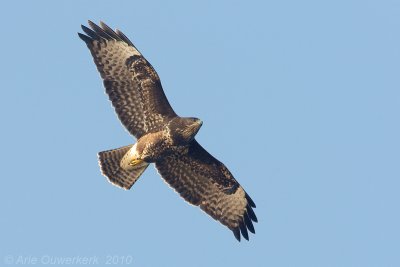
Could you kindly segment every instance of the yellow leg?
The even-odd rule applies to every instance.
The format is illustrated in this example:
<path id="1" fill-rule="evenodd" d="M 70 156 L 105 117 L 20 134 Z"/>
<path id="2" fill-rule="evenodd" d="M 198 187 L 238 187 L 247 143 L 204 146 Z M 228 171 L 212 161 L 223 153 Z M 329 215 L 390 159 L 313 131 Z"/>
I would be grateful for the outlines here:
<path id="1" fill-rule="evenodd" d="M 131 166 L 136 166 L 142 163 L 144 161 L 141 159 L 134 159 L 128 164 Z"/>

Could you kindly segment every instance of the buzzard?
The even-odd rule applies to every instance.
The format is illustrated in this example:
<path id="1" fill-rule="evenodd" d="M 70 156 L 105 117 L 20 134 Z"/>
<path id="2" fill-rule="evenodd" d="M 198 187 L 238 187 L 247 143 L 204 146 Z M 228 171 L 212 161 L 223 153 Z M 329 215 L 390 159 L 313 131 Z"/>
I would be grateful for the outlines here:
<path id="1" fill-rule="evenodd" d="M 158 74 L 132 43 L 121 31 L 112 29 L 102 22 L 98 25 L 88 20 L 89 28 L 82 24 L 82 29 L 85 34 L 78 33 L 79 37 L 85 42 L 91 53 L 104 84 L 106 92 L 114 108 L 119 119 L 126 128 L 137 140 L 135 144 L 98 153 L 100 169 L 103 175 L 113 184 L 126 190 L 130 189 L 150 164 L 154 163 L 159 173 L 168 184 L 188 202 L 199 207 L 213 218 L 232 230 L 236 238 L 239 242 L 242 235 L 245 239 L 249 239 L 248 231 L 255 233 L 253 222 L 257 222 L 257 218 L 253 210 L 256 206 L 250 197 L 239 184 L 225 165 L 211 155 L 194 139 L 202 124 L 201 119 L 180 117 L 175 113 L 164 94 Z"/>

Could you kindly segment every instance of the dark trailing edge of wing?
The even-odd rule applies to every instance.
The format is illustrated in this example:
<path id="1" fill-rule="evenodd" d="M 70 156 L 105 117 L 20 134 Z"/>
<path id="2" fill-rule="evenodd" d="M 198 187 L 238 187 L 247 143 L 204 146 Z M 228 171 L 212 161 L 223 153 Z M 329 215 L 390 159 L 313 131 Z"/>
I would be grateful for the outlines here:
<path id="1" fill-rule="evenodd" d="M 90 28 L 89 28 L 83 25 L 81 25 L 81 27 L 85 34 L 79 33 L 78 34 L 79 37 L 89 46 L 91 46 L 93 41 L 95 40 L 99 41 L 104 40 L 113 40 L 122 41 L 133 47 L 135 47 L 131 41 L 119 30 L 118 29 L 114 31 L 107 25 L 104 22 L 100 21 L 100 26 L 96 25 L 96 24 L 89 20 L 88 21 Z"/>
<path id="2" fill-rule="evenodd" d="M 103 42 L 115 40 L 115 41 L 124 42 L 130 46 L 136 48 L 133 44 L 122 32 L 117 29 L 115 31 L 113 30 L 103 22 L 100 22 L 100 26 L 96 25 L 96 24 L 89 20 L 88 23 L 91 28 L 81 25 L 84 34 L 78 32 L 78 36 L 85 42 L 89 49 L 93 49 L 94 41 Z M 249 240 L 249 236 L 248 231 L 254 234 L 255 232 L 253 222 L 258 222 L 257 218 L 253 210 L 256 206 L 254 202 L 246 192 L 245 197 L 247 201 L 247 205 L 241 218 L 241 220 L 236 228 L 230 228 L 232 231 L 236 239 L 239 241 L 241 240 L 241 235 L 247 240 Z M 169 104 L 162 89 L 159 93 L 164 98 L 165 98 L 167 113 L 169 112 L 176 116 Z M 202 148 L 201 148 L 200 152 L 201 156 L 207 159 L 208 158 L 215 160 L 211 155 Z M 147 62 L 151 66 L 151 65 Z"/>
<path id="3" fill-rule="evenodd" d="M 239 226 L 235 228 L 231 229 L 236 239 L 239 241 L 241 240 L 241 234 L 246 240 L 250 240 L 249 239 L 248 231 L 249 231 L 254 234 L 255 234 L 255 230 L 253 224 L 253 222 L 258 222 L 258 220 L 253 210 L 253 206 L 255 209 L 255 204 L 251 198 L 246 194 L 246 198 L 248 202 L 244 213 L 242 219 L 243 220 L 239 222 Z"/>

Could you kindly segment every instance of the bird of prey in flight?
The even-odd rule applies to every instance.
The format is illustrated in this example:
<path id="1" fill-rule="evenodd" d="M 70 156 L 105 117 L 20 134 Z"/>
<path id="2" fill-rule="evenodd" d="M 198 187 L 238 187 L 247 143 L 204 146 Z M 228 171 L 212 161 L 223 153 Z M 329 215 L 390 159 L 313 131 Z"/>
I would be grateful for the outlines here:
<path id="1" fill-rule="evenodd" d="M 102 22 L 98 25 L 88 20 L 89 27 L 82 25 L 82 29 L 85 34 L 78 33 L 79 37 L 85 42 L 90 51 L 104 84 L 105 90 L 120 120 L 125 127 L 137 140 L 135 144 L 98 153 L 100 169 L 103 175 L 113 184 L 124 189 L 130 189 L 149 165 L 153 163 L 161 176 L 183 199 L 192 204 L 199 207 L 213 218 L 232 230 L 235 237 L 239 242 L 242 235 L 245 239 L 249 239 L 248 231 L 255 233 L 253 222 L 257 222 L 257 218 L 253 210 L 256 206 L 250 197 L 232 175 L 225 165 L 211 155 L 195 140 L 195 136 L 202 125 L 202 121 L 197 118 L 178 116 L 171 107 L 164 93 L 158 74 L 132 43 L 121 31 L 112 29 Z"/>

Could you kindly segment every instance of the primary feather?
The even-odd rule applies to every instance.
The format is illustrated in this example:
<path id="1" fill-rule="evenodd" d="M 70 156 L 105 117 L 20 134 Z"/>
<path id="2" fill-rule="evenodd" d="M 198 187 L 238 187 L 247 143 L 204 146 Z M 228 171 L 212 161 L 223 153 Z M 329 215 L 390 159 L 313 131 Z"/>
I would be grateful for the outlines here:
<path id="1" fill-rule="evenodd" d="M 199 207 L 213 218 L 232 230 L 236 238 L 240 241 L 241 235 L 248 240 L 248 231 L 255 233 L 253 222 L 257 222 L 257 218 L 253 210 L 255 204 L 226 167 L 203 148 L 194 138 L 200 126 L 191 118 L 181 118 L 174 111 L 170 105 L 163 91 L 159 77 L 153 68 L 132 43 L 121 31 L 112 29 L 102 22 L 98 25 L 89 21 L 90 28 L 82 25 L 82 29 L 85 34 L 78 33 L 79 37 L 85 42 L 91 53 L 104 84 L 106 91 L 119 119 L 128 131 L 138 139 L 137 144 L 98 153 L 102 172 L 112 183 L 128 190 L 144 171 L 149 163 L 154 163 L 157 169 L 166 182 L 188 202 Z M 144 158 L 133 160 L 147 162 L 139 168 L 127 170 L 120 163 L 121 159 L 131 155 L 136 155 Z"/>

